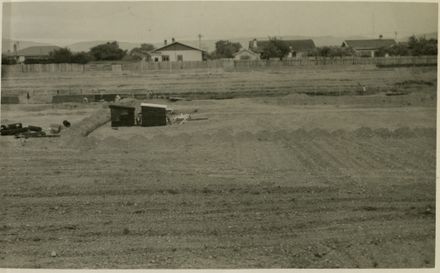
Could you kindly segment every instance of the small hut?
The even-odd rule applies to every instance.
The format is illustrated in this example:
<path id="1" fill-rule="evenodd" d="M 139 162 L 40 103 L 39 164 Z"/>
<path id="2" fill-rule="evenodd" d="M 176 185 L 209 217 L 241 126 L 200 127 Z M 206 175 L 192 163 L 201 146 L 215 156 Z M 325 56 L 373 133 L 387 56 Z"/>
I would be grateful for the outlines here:
<path id="1" fill-rule="evenodd" d="M 141 103 L 142 122 L 141 125 L 149 127 L 150 126 L 163 126 L 167 124 L 167 119 L 166 114 L 167 106 L 165 105 L 155 104 L 145 103 Z"/>
<path id="2" fill-rule="evenodd" d="M 118 105 L 110 105 L 109 107 L 111 111 L 111 126 L 114 127 L 130 126 L 134 126 L 135 122 L 135 107 L 124 106 Z"/>

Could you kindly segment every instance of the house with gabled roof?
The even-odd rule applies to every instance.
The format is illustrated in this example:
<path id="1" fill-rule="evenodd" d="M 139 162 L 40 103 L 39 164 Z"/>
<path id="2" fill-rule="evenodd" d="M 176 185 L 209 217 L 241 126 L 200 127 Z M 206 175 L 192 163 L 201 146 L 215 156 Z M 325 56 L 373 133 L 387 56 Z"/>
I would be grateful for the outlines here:
<path id="1" fill-rule="evenodd" d="M 233 54 L 235 60 L 260 60 L 260 54 L 252 51 L 253 50 L 241 48 L 238 52 L 237 52 Z"/>
<path id="2" fill-rule="evenodd" d="M 150 51 L 151 59 L 154 62 L 172 62 L 195 61 L 203 61 L 204 57 L 204 51 L 198 48 L 193 47 L 174 40 L 174 37 L 169 45 L 165 39 L 163 46 L 152 51 Z"/>
<path id="3" fill-rule="evenodd" d="M 313 40 L 311 39 L 307 39 L 303 40 L 283 40 L 289 47 L 290 51 L 287 56 L 283 58 L 303 57 L 307 56 L 309 52 L 313 51 L 316 47 Z M 270 41 L 268 40 L 264 40 L 260 41 L 256 39 L 253 39 L 253 40 L 249 42 L 249 49 L 254 52 L 261 54 L 266 46 L 268 45 Z"/>
<path id="4" fill-rule="evenodd" d="M 11 55 L 13 55 L 17 58 L 17 62 L 21 63 L 28 59 L 41 60 L 48 59 L 49 57 L 50 52 L 60 49 L 62 47 L 54 46 L 31 46 L 33 47 L 28 47 L 17 51 L 16 53 L 12 53 Z"/>
<path id="5" fill-rule="evenodd" d="M 352 48 L 356 55 L 362 56 L 366 56 L 375 57 L 375 54 L 377 50 L 384 48 L 388 48 L 393 46 L 396 45 L 396 41 L 393 39 L 384 39 L 381 38 L 377 39 L 373 39 L 351 40 L 346 40 L 342 43 L 342 47 Z"/>

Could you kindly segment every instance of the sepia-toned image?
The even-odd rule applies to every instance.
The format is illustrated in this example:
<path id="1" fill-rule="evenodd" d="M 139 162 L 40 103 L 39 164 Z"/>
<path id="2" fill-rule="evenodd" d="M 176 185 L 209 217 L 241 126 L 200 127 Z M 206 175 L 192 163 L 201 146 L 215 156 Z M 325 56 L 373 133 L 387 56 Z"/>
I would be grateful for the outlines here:
<path id="1" fill-rule="evenodd" d="M 438 7 L 437 2 L 306 2 L 212 1 L 20 2 L 2 2 L 2 30 L 0 172 L 0 268 L 89 269 L 184 269 L 383 268 L 435 268 L 437 63 Z"/>

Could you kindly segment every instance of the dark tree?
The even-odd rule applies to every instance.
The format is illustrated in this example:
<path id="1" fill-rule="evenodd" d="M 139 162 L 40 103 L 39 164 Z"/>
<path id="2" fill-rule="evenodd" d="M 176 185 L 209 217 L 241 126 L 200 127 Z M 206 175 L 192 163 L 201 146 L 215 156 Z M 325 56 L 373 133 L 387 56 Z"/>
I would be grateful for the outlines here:
<path id="1" fill-rule="evenodd" d="M 71 62 L 74 63 L 85 64 L 91 61 L 93 61 L 93 56 L 88 53 L 84 52 L 81 52 L 73 54 L 72 59 L 71 57 Z"/>
<path id="2" fill-rule="evenodd" d="M 73 54 L 72 53 L 68 48 L 59 48 L 61 49 L 56 49 L 50 52 L 49 55 L 49 62 L 52 63 L 70 63 L 72 59 Z"/>
<path id="3" fill-rule="evenodd" d="M 408 47 L 410 51 L 411 55 L 415 56 L 426 55 L 437 55 L 437 40 L 435 39 L 430 39 L 422 38 L 424 37 L 418 39 L 417 37 L 413 36 L 411 36 L 408 41 Z"/>
<path id="4" fill-rule="evenodd" d="M 126 51 L 123 50 L 119 48 L 118 42 L 114 41 L 115 42 L 107 42 L 106 44 L 102 44 L 91 48 L 90 53 L 96 60 L 119 60 L 123 58 L 126 54 Z"/>
<path id="5" fill-rule="evenodd" d="M 6 56 L 2 54 L 2 58 L 1 63 L 4 65 L 12 65 L 17 63 L 15 58 Z"/>
<path id="6" fill-rule="evenodd" d="M 139 47 L 134 48 L 130 51 L 129 55 L 131 58 L 129 59 L 139 60 L 148 55 L 149 52 L 155 49 L 154 45 L 145 43 L 144 43 Z"/>
<path id="7" fill-rule="evenodd" d="M 262 52 L 262 58 L 265 59 L 275 58 L 279 58 L 280 60 L 287 55 L 290 51 L 289 45 L 285 41 L 274 38 L 269 38 L 269 40 L 267 44 L 263 47 Z"/>
<path id="8" fill-rule="evenodd" d="M 238 52 L 241 48 L 241 44 L 237 42 L 235 43 L 231 42 L 227 40 L 218 40 L 215 45 L 216 49 L 214 53 L 213 52 L 213 57 L 218 58 L 232 58 L 234 53 Z"/>

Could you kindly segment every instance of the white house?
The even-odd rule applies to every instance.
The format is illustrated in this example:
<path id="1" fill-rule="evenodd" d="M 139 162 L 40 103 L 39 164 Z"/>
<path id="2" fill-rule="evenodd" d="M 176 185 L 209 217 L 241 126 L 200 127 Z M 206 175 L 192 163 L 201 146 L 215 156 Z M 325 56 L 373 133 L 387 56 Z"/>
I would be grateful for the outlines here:
<path id="1" fill-rule="evenodd" d="M 194 61 L 203 61 L 203 50 L 190 46 L 184 44 L 173 40 L 173 42 L 168 45 L 165 39 L 165 45 L 150 52 L 152 62 L 173 62 Z"/>

